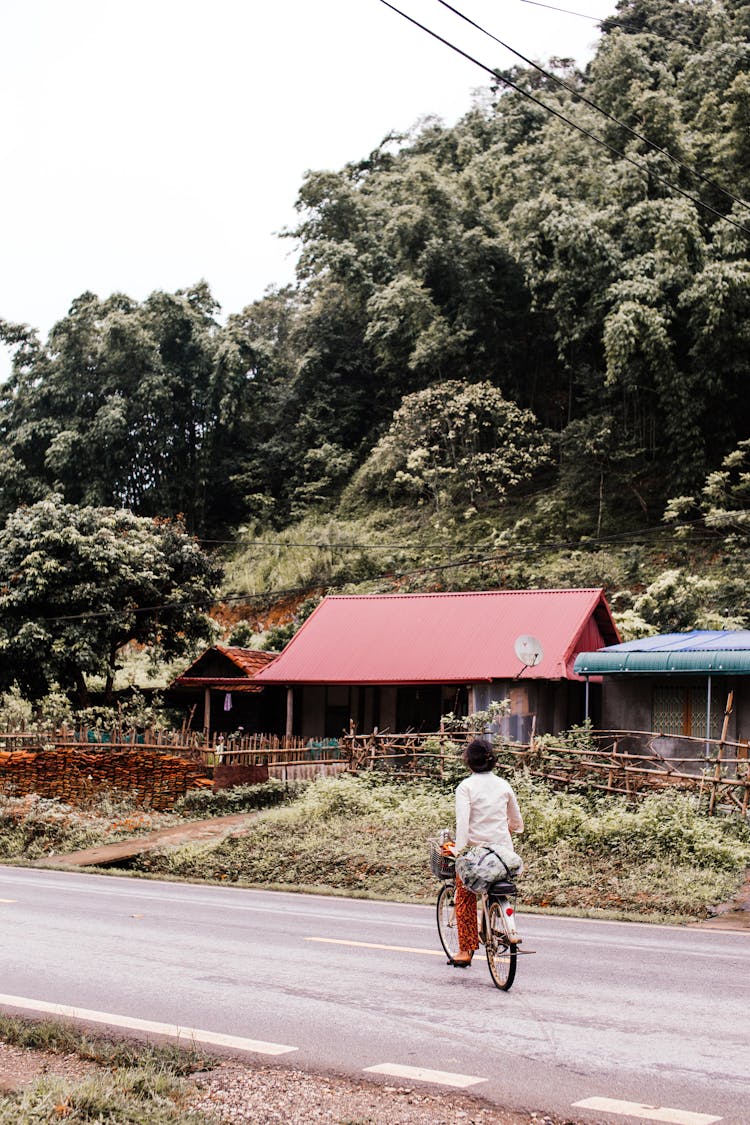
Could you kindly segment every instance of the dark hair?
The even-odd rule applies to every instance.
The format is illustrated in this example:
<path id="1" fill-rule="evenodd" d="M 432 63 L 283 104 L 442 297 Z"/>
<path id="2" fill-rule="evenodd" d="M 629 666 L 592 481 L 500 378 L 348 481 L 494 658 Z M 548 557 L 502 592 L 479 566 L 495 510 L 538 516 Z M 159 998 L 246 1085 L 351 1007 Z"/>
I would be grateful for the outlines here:
<path id="1" fill-rule="evenodd" d="M 489 742 L 482 739 L 476 739 L 467 745 L 463 753 L 463 760 L 472 772 L 490 772 L 496 764 L 497 758 Z"/>

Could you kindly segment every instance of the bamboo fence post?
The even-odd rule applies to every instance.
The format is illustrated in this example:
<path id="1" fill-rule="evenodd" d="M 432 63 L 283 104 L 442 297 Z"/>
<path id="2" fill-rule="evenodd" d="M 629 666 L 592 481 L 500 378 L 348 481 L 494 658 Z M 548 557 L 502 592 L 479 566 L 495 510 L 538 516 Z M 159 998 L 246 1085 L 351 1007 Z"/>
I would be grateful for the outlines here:
<path id="1" fill-rule="evenodd" d="M 614 766 L 616 761 L 618 750 L 618 741 L 615 737 L 610 754 L 610 767 L 608 773 L 608 777 L 607 786 L 608 790 L 613 791 L 614 779 Z"/>
<path id="2" fill-rule="evenodd" d="M 724 745 L 726 741 L 729 721 L 733 707 L 733 691 L 728 691 L 721 736 L 717 752 L 716 762 L 708 811 L 709 815 L 713 815 L 716 806 L 719 784 L 721 780 L 722 772 L 722 761 Z"/>
<path id="3" fill-rule="evenodd" d="M 626 795 L 630 800 L 632 796 L 628 762 L 630 755 L 626 745 L 625 751 L 619 756 L 624 760 L 623 764 L 625 791 Z"/>

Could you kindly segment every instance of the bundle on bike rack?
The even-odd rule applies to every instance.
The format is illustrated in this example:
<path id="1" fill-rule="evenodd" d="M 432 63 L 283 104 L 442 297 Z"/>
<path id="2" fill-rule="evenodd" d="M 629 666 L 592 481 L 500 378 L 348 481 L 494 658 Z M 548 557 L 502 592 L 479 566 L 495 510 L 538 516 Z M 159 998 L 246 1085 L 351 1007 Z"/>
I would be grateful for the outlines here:
<path id="1" fill-rule="evenodd" d="M 442 841 L 438 838 L 430 838 L 428 842 L 429 846 L 430 867 L 433 874 L 438 878 L 444 880 L 453 880 L 455 877 L 455 859 L 452 855 L 446 854 L 442 851 L 443 846 Z"/>

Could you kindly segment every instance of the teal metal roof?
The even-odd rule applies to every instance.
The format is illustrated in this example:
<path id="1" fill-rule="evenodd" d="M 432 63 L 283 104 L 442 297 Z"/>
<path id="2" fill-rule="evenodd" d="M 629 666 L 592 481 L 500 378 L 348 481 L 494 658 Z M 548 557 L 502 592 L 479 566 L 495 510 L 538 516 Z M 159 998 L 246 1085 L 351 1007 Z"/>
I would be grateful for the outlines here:
<path id="1" fill-rule="evenodd" d="M 581 676 L 615 674 L 706 674 L 715 675 L 750 674 L 750 631 L 696 631 L 688 633 L 656 636 L 579 654 L 575 662 L 575 672 Z"/>

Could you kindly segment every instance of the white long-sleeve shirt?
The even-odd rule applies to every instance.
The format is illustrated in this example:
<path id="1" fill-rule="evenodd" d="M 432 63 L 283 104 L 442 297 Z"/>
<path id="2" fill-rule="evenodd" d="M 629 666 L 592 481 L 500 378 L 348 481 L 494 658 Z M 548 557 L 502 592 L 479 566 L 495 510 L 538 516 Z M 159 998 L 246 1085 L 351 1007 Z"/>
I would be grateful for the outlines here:
<path id="1" fill-rule="evenodd" d="M 504 844 L 512 848 L 511 832 L 523 832 L 523 819 L 513 790 L 509 783 L 492 772 L 471 773 L 456 789 L 456 852 L 467 845 L 486 844 Z"/>

